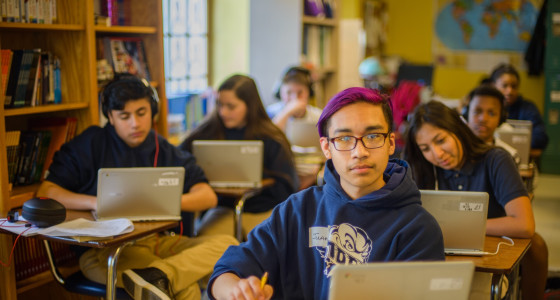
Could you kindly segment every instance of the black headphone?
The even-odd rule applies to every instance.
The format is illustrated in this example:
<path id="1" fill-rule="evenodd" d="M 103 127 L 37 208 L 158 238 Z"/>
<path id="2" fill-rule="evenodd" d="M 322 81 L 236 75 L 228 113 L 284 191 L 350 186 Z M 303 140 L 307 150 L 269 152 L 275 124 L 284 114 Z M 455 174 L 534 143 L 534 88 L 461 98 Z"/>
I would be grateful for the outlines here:
<path id="1" fill-rule="evenodd" d="M 475 96 L 480 96 L 482 95 L 497 98 L 501 104 L 500 117 L 498 127 L 505 122 L 507 118 L 507 109 L 505 105 L 505 98 L 503 94 L 493 86 L 489 84 L 483 84 L 471 91 L 468 96 L 469 100 L 467 104 L 462 110 L 462 115 L 468 123 L 469 117 L 469 111 L 472 100 Z"/>
<path id="2" fill-rule="evenodd" d="M 125 73 L 120 74 L 116 74 L 113 80 L 106 84 L 102 91 L 99 94 L 102 112 L 105 117 L 108 118 L 109 108 L 109 99 L 111 95 L 123 88 L 128 88 L 129 85 L 136 85 L 140 88 L 146 89 L 143 93 L 148 95 L 151 108 L 152 112 L 152 119 L 157 115 L 159 107 L 159 98 L 157 92 L 153 86 L 151 86 L 147 80 L 143 78 L 139 78 L 131 74 Z"/>
<path id="3" fill-rule="evenodd" d="M 64 221 L 66 217 L 66 209 L 61 203 L 53 199 L 41 197 L 36 197 L 26 201 L 21 208 L 22 210 L 22 217 L 30 223 L 38 227 L 51 227 Z M 19 219 L 19 212 L 17 207 L 8 212 L 7 218 L 8 222 L 17 222 Z"/>
<path id="4" fill-rule="evenodd" d="M 275 96 L 277 99 L 281 99 L 280 92 L 281 87 L 286 78 L 289 77 L 293 76 L 298 73 L 302 74 L 305 78 L 307 81 L 309 92 L 309 97 L 313 97 L 314 95 L 313 82 L 310 70 L 307 69 L 307 68 L 297 66 L 291 67 L 283 74 L 285 74 L 283 77 L 276 90 Z"/>

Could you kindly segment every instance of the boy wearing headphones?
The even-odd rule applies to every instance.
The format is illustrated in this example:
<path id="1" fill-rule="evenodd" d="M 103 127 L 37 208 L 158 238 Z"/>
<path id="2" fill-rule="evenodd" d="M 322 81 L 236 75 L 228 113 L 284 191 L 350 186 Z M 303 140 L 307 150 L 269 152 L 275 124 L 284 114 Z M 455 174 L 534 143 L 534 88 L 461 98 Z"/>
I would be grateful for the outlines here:
<path id="1" fill-rule="evenodd" d="M 322 111 L 322 110 L 309 104 L 309 99 L 314 96 L 313 85 L 311 74 L 308 69 L 301 67 L 290 67 L 282 78 L 281 85 L 274 96 L 282 101 L 269 105 L 266 109 L 269 116 L 272 120 L 282 131 L 286 131 L 286 126 L 291 118 L 304 118 L 310 122 L 317 123 Z"/>
<path id="2" fill-rule="evenodd" d="M 507 115 L 505 108 L 505 98 L 502 93 L 490 84 L 482 84 L 471 91 L 468 96 L 469 102 L 466 107 L 463 115 L 467 121 L 468 125 L 476 136 L 483 140 L 487 144 L 503 148 L 511 154 L 516 164 L 520 164 L 520 157 L 516 149 L 500 139 L 495 134 L 496 129 L 501 126 L 511 126 L 505 123 Z"/>
<path id="3" fill-rule="evenodd" d="M 39 188 L 37 195 L 56 199 L 68 209 L 83 210 L 96 210 L 97 176 L 98 169 L 104 167 L 132 167 L 183 166 L 185 170 L 184 194 L 181 199 L 181 209 L 186 212 L 194 212 L 208 209 L 217 205 L 217 197 L 207 182 L 203 172 L 195 163 L 194 157 L 190 153 L 181 151 L 169 143 L 152 129 L 153 120 L 158 108 L 157 95 L 147 82 L 131 75 L 124 75 L 111 81 L 104 89 L 101 95 L 102 111 L 109 121 L 105 127 L 92 126 L 61 147 L 55 154 L 46 179 Z M 200 299 L 200 289 L 198 282 L 210 273 L 216 261 L 229 245 L 238 243 L 232 236 L 218 236 L 199 238 L 182 237 L 177 242 L 177 237 L 152 235 L 124 249 L 120 256 L 117 266 L 117 286 L 125 286 L 128 292 L 137 300 L 149 294 L 150 299 Z M 85 276 L 91 280 L 102 283 L 106 283 L 108 249 L 90 249 L 80 257 L 80 267 Z"/>

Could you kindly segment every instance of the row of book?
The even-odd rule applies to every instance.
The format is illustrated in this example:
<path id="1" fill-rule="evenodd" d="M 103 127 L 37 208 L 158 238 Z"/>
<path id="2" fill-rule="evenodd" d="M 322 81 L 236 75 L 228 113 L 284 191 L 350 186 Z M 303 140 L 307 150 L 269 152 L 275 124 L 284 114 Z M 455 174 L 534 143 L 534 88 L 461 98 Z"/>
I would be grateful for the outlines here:
<path id="1" fill-rule="evenodd" d="M 332 46 L 332 28 L 324 26 L 312 25 L 304 25 L 303 32 L 302 58 L 304 63 L 308 63 L 315 67 L 325 68 L 329 68 L 333 66 Z"/>
<path id="2" fill-rule="evenodd" d="M 44 24 L 53 24 L 57 23 L 57 0 L 0 0 L 0 9 L 3 22 L 31 23 Z"/>
<path id="3" fill-rule="evenodd" d="M 50 266 L 48 260 L 46 252 L 43 245 L 43 240 L 27 238 L 25 239 L 18 239 L 14 253 L 15 273 L 16 281 L 19 281 L 41 273 L 50 270 Z M 50 244 L 54 259 L 57 265 L 66 264 L 68 265 L 77 263 L 77 255 L 70 247 L 70 245 L 57 242 L 51 242 Z"/>
<path id="4" fill-rule="evenodd" d="M 107 17 L 109 21 L 107 25 L 117 25 L 122 26 L 131 25 L 130 17 L 131 15 L 131 0 L 94 0 L 94 14 L 97 20 L 99 16 L 103 17 Z M 98 24 L 101 25 L 102 23 Z"/>
<path id="5" fill-rule="evenodd" d="M 39 49 L 30 49 L 18 50 L 2 49 L 0 52 L 2 63 L 2 92 L 5 96 L 4 107 L 9 108 L 14 107 L 35 106 L 47 104 L 56 104 L 61 102 L 61 83 L 60 60 L 50 52 Z"/>
<path id="6" fill-rule="evenodd" d="M 14 185 L 26 185 L 36 183 L 41 181 L 45 178 L 55 152 L 66 142 L 67 142 L 75 136 L 77 119 L 73 117 L 54 117 L 50 118 L 34 119 L 30 125 L 31 130 L 25 131 L 6 131 L 8 171 L 9 182 Z"/>

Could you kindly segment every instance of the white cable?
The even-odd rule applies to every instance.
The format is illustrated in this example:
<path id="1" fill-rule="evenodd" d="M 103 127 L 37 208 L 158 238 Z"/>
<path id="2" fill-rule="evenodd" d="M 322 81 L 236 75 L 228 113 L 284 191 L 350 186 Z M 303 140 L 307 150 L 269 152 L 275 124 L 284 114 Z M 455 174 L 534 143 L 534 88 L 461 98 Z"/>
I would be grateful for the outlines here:
<path id="1" fill-rule="evenodd" d="M 507 240 L 511 243 L 501 242 L 499 242 L 497 246 L 497 249 L 494 253 L 488 252 L 483 253 L 486 255 L 497 255 L 499 252 L 500 247 L 502 244 L 510 246 L 514 246 L 514 241 L 510 238 L 506 236 L 502 236 L 500 237 Z"/>

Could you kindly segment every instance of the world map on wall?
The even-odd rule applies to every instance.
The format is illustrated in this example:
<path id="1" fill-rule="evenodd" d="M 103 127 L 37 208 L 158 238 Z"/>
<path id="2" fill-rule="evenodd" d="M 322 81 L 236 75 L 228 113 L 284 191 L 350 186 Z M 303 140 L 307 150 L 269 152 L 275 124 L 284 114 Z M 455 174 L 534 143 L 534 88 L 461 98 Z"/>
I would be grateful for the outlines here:
<path id="1" fill-rule="evenodd" d="M 452 50 L 494 50 L 525 51 L 531 37 L 538 15 L 540 1 L 522 0 L 451 0 L 436 14 L 435 27 L 436 34 L 441 43 Z"/>

